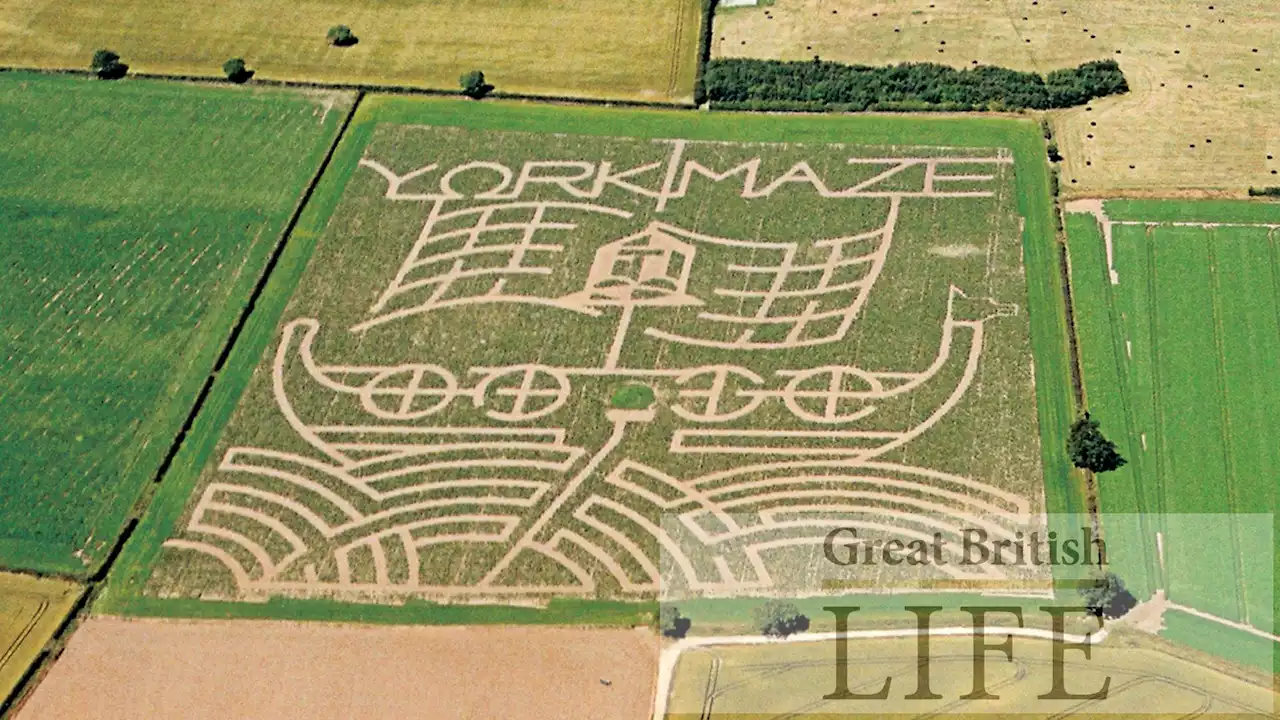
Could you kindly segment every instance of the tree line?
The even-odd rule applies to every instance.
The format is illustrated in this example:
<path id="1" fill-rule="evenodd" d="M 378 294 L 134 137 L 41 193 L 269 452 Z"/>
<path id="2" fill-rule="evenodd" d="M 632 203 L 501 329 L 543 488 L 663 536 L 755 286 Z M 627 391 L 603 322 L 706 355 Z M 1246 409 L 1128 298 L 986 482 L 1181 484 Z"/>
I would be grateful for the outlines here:
<path id="1" fill-rule="evenodd" d="M 709 102 L 728 109 L 763 110 L 902 111 L 1042 110 L 1080 105 L 1098 97 L 1127 92 L 1128 85 L 1118 64 L 1114 60 L 1091 61 L 1074 68 L 1056 70 L 1045 76 L 996 66 L 977 66 L 961 69 L 934 63 L 907 63 L 885 66 L 848 65 L 821 60 L 793 62 L 742 58 L 728 58 L 709 61 L 700 88 Z"/>
<path id="2" fill-rule="evenodd" d="M 119 80 L 127 75 L 130 66 L 122 62 L 119 54 L 109 49 L 99 49 L 93 54 L 89 69 L 101 80 Z M 462 94 L 473 99 L 479 100 L 491 93 L 496 87 L 486 81 L 485 74 L 478 69 L 460 75 L 459 84 Z M 238 84 L 247 82 L 255 75 L 255 71 L 248 68 L 243 57 L 231 57 L 223 64 L 222 70 L 228 80 Z M 359 39 L 348 25 L 336 25 L 329 28 L 325 37 L 328 44 L 337 48 L 346 48 L 359 44 Z"/>

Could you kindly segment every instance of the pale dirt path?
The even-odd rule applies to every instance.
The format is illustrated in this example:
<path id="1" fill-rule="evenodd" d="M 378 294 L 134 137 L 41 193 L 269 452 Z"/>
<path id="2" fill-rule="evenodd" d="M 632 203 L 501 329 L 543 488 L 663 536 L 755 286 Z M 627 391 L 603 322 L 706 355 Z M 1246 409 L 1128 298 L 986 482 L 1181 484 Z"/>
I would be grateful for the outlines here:
<path id="1" fill-rule="evenodd" d="M 1103 234 L 1109 279 L 1112 285 L 1119 284 L 1119 277 L 1114 265 L 1114 251 L 1112 227 L 1114 223 L 1106 216 L 1102 199 L 1078 199 L 1067 202 L 1064 206 L 1065 211 L 1071 213 L 1083 213 L 1093 215 L 1097 221 Z"/>
<path id="2" fill-rule="evenodd" d="M 1230 620 L 1189 607 L 1170 602 L 1166 604 L 1167 609 L 1177 610 L 1203 619 L 1221 624 L 1275 642 L 1280 643 L 1280 635 L 1273 634 L 1252 626 Z"/>
<path id="3" fill-rule="evenodd" d="M 1169 605 L 1165 597 L 1164 589 L 1156 591 L 1152 598 L 1138 604 L 1129 611 L 1123 618 L 1113 621 L 1113 624 L 1121 624 L 1130 626 L 1140 631 L 1155 635 L 1157 635 L 1165 628 L 1163 616 Z"/>
<path id="4" fill-rule="evenodd" d="M 468 720 L 641 720 L 650 716 L 660 644 L 651 630 L 601 630 L 525 627 L 392 627 L 258 621 L 183 621 L 92 618 L 75 633 L 67 649 L 17 717 L 26 720 L 87 720 L 131 718 L 201 720 L 305 719 L 309 720 L 392 719 Z"/>

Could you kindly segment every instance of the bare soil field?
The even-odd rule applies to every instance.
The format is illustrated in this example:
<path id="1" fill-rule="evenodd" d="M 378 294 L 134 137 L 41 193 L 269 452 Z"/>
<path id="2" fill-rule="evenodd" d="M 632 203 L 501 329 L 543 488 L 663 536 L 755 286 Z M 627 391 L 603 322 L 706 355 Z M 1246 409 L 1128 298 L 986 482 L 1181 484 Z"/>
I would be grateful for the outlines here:
<path id="1" fill-rule="evenodd" d="M 1062 192 L 1067 195 L 1089 192 L 1168 193 L 1178 190 L 1243 192 L 1247 185 L 1280 185 L 1280 125 L 1273 120 L 1280 108 L 1276 82 L 1280 75 L 1275 39 L 1280 28 L 1280 11 L 1275 3 L 1252 0 L 1213 3 L 1184 0 L 1078 0 L 1067 2 L 1017 0 L 908 2 L 904 0 L 779 0 L 776 5 L 716 12 L 712 56 L 808 60 L 813 58 L 869 65 L 903 62 L 935 62 L 961 67 L 985 64 L 1043 73 L 1091 60 L 1116 59 L 1126 76 L 1132 92 L 1051 114 L 1063 157 Z"/>
<path id="2" fill-rule="evenodd" d="M 368 718 L 643 719 L 651 713 L 659 646 L 657 637 L 648 630 L 601 630 L 519 627 L 392 627 L 246 621 L 195 621 L 129 620 L 102 617 L 90 620 L 78 630 L 60 661 L 18 715 L 22 720 L 120 718 L 306 718 L 310 720 Z"/>

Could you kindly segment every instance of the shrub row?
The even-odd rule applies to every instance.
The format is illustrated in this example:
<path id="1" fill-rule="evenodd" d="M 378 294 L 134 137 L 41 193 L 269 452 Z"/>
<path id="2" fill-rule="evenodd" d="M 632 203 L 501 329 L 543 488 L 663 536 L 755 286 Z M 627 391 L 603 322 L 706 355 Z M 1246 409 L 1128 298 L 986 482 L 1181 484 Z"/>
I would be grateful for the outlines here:
<path id="1" fill-rule="evenodd" d="M 1092 99 L 1128 91 L 1127 83 L 1117 63 L 1111 60 L 1089 62 L 1072 69 L 1057 70 L 1045 76 L 993 66 L 958 69 L 934 63 L 906 63 L 888 66 L 847 65 L 819 60 L 792 62 L 739 58 L 710 60 L 703 78 L 706 95 L 712 103 L 729 109 L 811 111 L 948 111 L 1044 109 L 1068 107 L 1085 103 Z"/>
<path id="2" fill-rule="evenodd" d="M 128 72 L 129 66 L 120 61 L 120 55 L 109 49 L 98 49 L 91 60 L 90 70 L 101 80 L 117 80 L 123 78 Z M 459 83 L 463 95 L 477 100 L 486 96 L 496 88 L 487 82 L 484 73 L 478 70 L 474 70 L 460 76 Z M 224 74 L 229 81 L 236 83 L 245 83 L 255 75 L 255 71 L 248 68 L 243 58 L 234 57 L 227 60 L 222 67 Z M 357 43 L 357 39 L 347 26 L 336 26 L 329 30 L 327 37 L 330 43 L 337 47 L 348 47 Z"/>
<path id="3" fill-rule="evenodd" d="M 1248 195 L 1254 197 L 1280 197 L 1280 186 L 1269 186 L 1260 188 L 1250 187 L 1248 190 Z"/>

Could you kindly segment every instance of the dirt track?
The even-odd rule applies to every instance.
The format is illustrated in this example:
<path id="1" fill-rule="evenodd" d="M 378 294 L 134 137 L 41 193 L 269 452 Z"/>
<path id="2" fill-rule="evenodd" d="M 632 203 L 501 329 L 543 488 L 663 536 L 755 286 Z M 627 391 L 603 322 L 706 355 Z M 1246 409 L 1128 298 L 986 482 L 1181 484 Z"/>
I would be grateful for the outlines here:
<path id="1" fill-rule="evenodd" d="M 64 654 L 18 716 L 23 720 L 151 718 L 265 719 L 296 718 L 312 720 L 360 718 L 507 719 L 641 720 L 651 712 L 659 649 L 657 638 L 649 631 L 518 627 L 382 627 L 260 621 L 179 621 L 94 618 L 77 631 Z"/>

